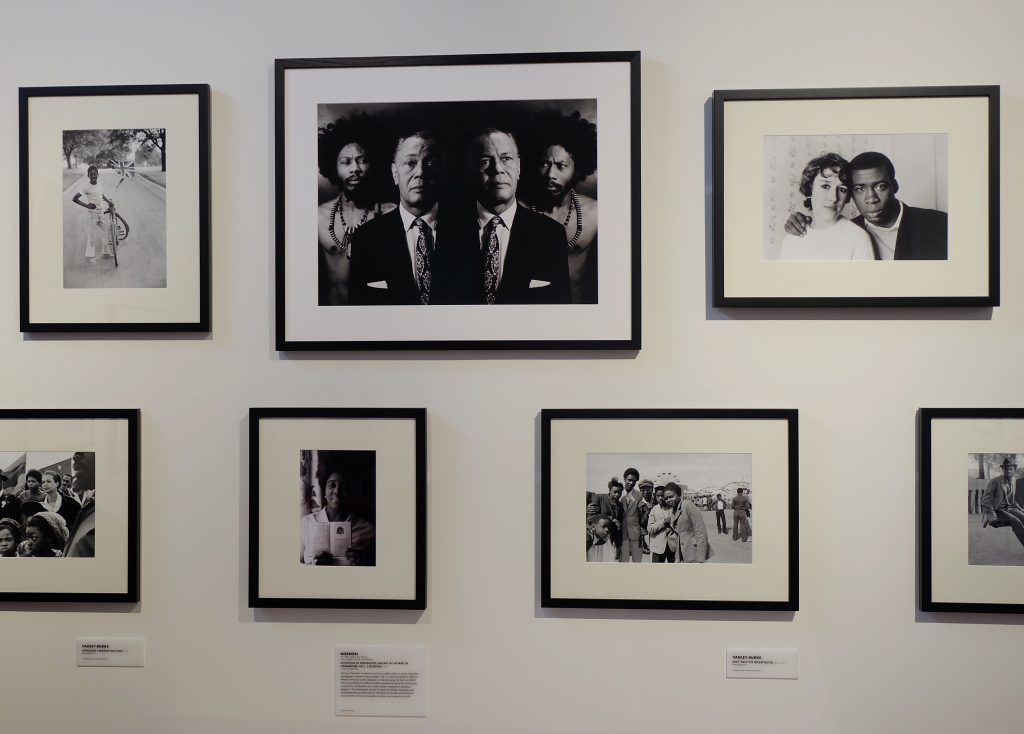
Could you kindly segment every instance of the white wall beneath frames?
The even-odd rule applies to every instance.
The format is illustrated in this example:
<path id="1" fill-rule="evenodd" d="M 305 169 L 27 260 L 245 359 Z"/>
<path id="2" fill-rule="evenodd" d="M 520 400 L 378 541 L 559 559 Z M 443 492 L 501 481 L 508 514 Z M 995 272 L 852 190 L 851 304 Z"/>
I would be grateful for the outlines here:
<path id="1" fill-rule="evenodd" d="M 222 2 L 217 0 L 6 3 L 0 41 L 0 157 L 8 164 L 0 182 L 0 345 L 3 407 L 139 407 L 143 417 L 142 600 L 134 609 L 5 604 L 0 609 L 0 731 L 229 734 L 316 732 L 487 734 L 755 729 L 765 733 L 1018 731 L 1022 619 L 993 615 L 924 615 L 916 612 L 915 410 L 923 406 L 1024 406 L 1024 247 L 1018 208 L 1024 115 L 1024 10 L 1015 0 L 969 2 L 571 2 Z M 634 49 L 643 51 L 643 349 L 635 357 L 579 354 L 280 355 L 273 350 L 273 59 L 285 57 Z M 1002 84 L 1002 306 L 993 310 L 720 311 L 709 307 L 709 97 L 715 88 Z M 795 614 L 541 611 L 538 598 L 538 412 L 544 407 L 798 407 L 801 421 L 801 610 Z M 17 86 L 198 82 L 213 86 L 213 333 L 207 338 L 26 338 L 18 333 Z M 246 606 L 247 408 L 254 405 L 421 406 L 428 408 L 430 481 L 429 608 L 425 613 L 254 612 Z M 340 642 L 428 645 L 431 669 L 430 718 L 338 720 L 333 715 L 332 648 Z M 723 678 L 724 649 L 728 647 L 798 647 L 803 658 L 800 681 L 733 681 Z M 145 636 L 148 662 L 144 669 L 75 669 L 76 636 Z"/>

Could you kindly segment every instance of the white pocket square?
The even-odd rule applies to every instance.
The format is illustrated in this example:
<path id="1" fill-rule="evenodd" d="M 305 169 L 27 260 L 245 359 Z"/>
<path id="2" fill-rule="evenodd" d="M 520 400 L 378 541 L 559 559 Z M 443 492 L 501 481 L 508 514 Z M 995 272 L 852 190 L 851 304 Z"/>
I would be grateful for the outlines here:
<path id="1" fill-rule="evenodd" d="M 365 285 L 370 288 L 381 289 L 388 289 L 387 280 L 382 280 L 380 281 L 369 282 Z"/>
<path id="2" fill-rule="evenodd" d="M 531 279 L 529 283 L 529 288 L 536 288 L 545 287 L 550 285 L 550 281 L 536 280 Z"/>

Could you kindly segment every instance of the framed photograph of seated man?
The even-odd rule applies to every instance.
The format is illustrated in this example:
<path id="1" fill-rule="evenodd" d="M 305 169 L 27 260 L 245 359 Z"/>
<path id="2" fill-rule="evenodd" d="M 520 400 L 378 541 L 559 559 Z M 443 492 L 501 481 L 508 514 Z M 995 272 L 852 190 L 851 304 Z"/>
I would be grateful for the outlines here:
<path id="1" fill-rule="evenodd" d="M 426 415 L 423 409 L 254 408 L 250 410 L 249 603 L 251 607 L 425 609 L 426 602 Z"/>
<path id="2" fill-rule="evenodd" d="M 205 332 L 210 330 L 209 205 L 209 145 L 210 87 L 200 84 L 21 88 L 19 92 L 20 133 L 21 331 L 26 332 Z"/>
<path id="3" fill-rule="evenodd" d="M 757 610 L 796 610 L 798 606 L 798 415 L 796 410 L 619 409 L 615 410 L 544 410 L 541 414 L 541 606 L 548 607 Z"/>
<path id="4" fill-rule="evenodd" d="M 827 306 L 941 306 L 982 307 L 999 305 L 999 86 L 936 87 L 714 91 L 713 102 L 713 304 L 718 307 Z"/>
<path id="5" fill-rule="evenodd" d="M 53 410 L 0 410 L 0 601 L 107 602 L 137 602 L 139 598 L 139 412 L 135 410 Z"/>
<path id="6" fill-rule="evenodd" d="M 1024 409 L 982 408 L 941 408 L 919 410 L 920 560 L 920 609 L 929 612 L 993 612 L 1024 613 Z"/>
<path id="7" fill-rule="evenodd" d="M 523 349 L 638 349 L 640 345 L 639 51 L 573 53 L 276 60 L 276 343 L 278 350 Z"/>

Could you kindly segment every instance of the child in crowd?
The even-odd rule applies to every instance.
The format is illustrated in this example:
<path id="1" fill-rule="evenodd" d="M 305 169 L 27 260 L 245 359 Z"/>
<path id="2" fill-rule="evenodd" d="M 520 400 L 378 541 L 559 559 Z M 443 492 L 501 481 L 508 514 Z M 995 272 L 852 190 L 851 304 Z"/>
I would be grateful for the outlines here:
<path id="1" fill-rule="evenodd" d="M 595 515 L 590 518 L 588 532 L 591 537 L 591 542 L 587 549 L 587 562 L 616 562 L 616 549 L 611 540 L 612 521 L 607 515 Z"/>
<path id="2" fill-rule="evenodd" d="M 0 557 L 16 557 L 18 545 L 22 539 L 21 529 L 17 521 L 10 518 L 0 518 Z"/>
<path id="3" fill-rule="evenodd" d="M 69 536 L 69 531 L 63 517 L 53 512 L 39 512 L 28 519 L 25 529 L 25 541 L 19 546 L 18 555 L 24 557 L 61 557 Z"/>

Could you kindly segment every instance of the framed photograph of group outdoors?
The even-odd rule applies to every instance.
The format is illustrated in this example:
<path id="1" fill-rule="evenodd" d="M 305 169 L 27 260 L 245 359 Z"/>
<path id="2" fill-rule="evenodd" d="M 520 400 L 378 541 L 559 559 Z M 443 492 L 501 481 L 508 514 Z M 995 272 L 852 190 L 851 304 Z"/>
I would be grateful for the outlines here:
<path id="1" fill-rule="evenodd" d="M 543 607 L 757 610 L 796 610 L 798 606 L 798 415 L 796 410 L 617 409 L 613 410 L 544 410 L 541 414 L 541 597 Z"/>
<path id="2" fill-rule="evenodd" d="M 922 409 L 919 414 L 920 462 L 920 609 L 929 612 L 993 612 L 1024 613 L 1024 409 L 976 408 Z"/>
<path id="3" fill-rule="evenodd" d="M 713 104 L 713 304 L 718 307 L 825 306 L 997 306 L 999 301 L 999 86 L 714 91 Z"/>
<path id="4" fill-rule="evenodd" d="M 278 350 L 517 349 L 638 349 L 640 345 L 640 52 L 573 53 L 276 60 L 276 341 Z"/>
<path id="5" fill-rule="evenodd" d="M 209 119 L 210 89 L 208 85 L 151 85 L 143 86 L 34 87 L 19 89 L 20 156 L 21 326 L 22 332 L 201 332 L 210 330 L 209 213 Z"/>
<path id="6" fill-rule="evenodd" d="M 251 607 L 360 608 L 425 609 L 426 599 L 426 416 L 424 409 L 254 408 L 250 410 L 249 603 Z"/>
<path id="7" fill-rule="evenodd" d="M 139 412 L 135 410 L 0 410 L 0 601 L 109 602 L 137 602 L 139 598 Z"/>

